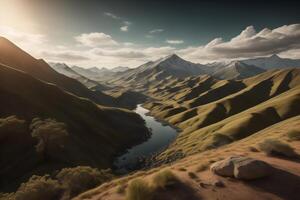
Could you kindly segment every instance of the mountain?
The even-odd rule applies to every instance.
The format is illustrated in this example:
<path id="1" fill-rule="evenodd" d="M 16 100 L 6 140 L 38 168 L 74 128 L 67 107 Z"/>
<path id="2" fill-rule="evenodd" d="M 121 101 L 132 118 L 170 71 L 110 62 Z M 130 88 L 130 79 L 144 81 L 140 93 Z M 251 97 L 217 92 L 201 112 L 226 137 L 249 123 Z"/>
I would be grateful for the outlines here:
<path id="1" fill-rule="evenodd" d="M 117 66 L 119 67 L 112 68 L 111 71 L 116 72 L 122 72 L 126 71 L 130 69 L 129 67 Z"/>
<path id="2" fill-rule="evenodd" d="M 242 60 L 242 62 L 250 65 L 254 65 L 261 68 L 266 70 L 273 69 L 282 69 L 296 67 L 300 67 L 300 60 L 290 59 L 286 58 L 282 58 L 275 54 L 269 57 L 265 57 L 252 59 Z"/>
<path id="3" fill-rule="evenodd" d="M 42 80 L 46 82 L 54 84 L 61 88 L 78 96 L 90 99 L 99 104 L 111 106 L 115 105 L 113 98 L 99 91 L 92 91 L 90 90 L 78 81 L 72 78 L 66 76 L 57 72 L 48 65 L 44 60 L 40 60 L 36 59 L 27 53 L 5 38 L 0 37 L 0 63 L 7 65 L 15 69 L 23 71 L 38 79 Z"/>
<path id="4" fill-rule="evenodd" d="M 6 65 L 0 64 L 0 118 L 5 118 L 9 116 L 15 116 L 19 119 L 25 120 L 28 125 L 34 117 L 38 117 L 42 119 L 49 118 L 65 123 L 69 134 L 62 152 L 54 150 L 50 152 L 51 162 L 44 162 L 39 160 L 35 148 L 36 142 L 30 135 L 29 127 L 25 132 L 10 133 L 6 130 L 10 130 L 14 127 L 4 130 L 3 126 L 0 122 L 1 164 L 0 162 L 1 187 L 8 186 L 14 181 L 18 182 L 23 175 L 29 176 L 34 173 L 50 173 L 54 170 L 64 167 L 82 165 L 96 166 L 102 168 L 111 167 L 112 161 L 115 155 L 134 144 L 139 143 L 147 138 L 148 134 L 148 129 L 144 126 L 144 122 L 139 116 L 132 112 L 120 109 L 100 106 L 89 100 L 84 98 L 80 98 L 59 88 L 55 85 L 47 83 L 33 77 L 29 74 L 12 68 Z"/>
<path id="5" fill-rule="evenodd" d="M 160 83 L 157 88 L 153 88 L 146 93 L 151 97 L 148 103 L 144 104 L 158 120 L 167 121 L 181 130 L 176 139 L 163 151 L 146 162 L 146 168 L 121 177 L 76 196 L 75 200 L 85 200 L 102 199 L 111 200 L 118 199 L 122 200 L 133 194 L 138 186 L 143 185 L 143 189 L 152 191 L 140 197 L 144 199 L 151 195 L 155 199 L 220 199 L 224 200 L 255 199 L 261 200 L 268 199 L 284 199 L 299 200 L 299 194 L 294 192 L 299 190 L 300 176 L 299 160 L 300 148 L 299 144 L 300 112 L 300 69 L 283 69 L 279 70 L 270 70 L 249 78 L 236 80 L 219 80 L 214 77 L 207 75 L 195 77 L 189 77 L 179 80 L 170 79 Z M 270 166 L 267 171 L 267 177 L 259 177 L 259 179 L 245 178 L 256 174 L 260 164 Z M 245 175 L 244 178 L 227 174 L 231 169 L 233 174 L 239 173 Z M 238 157 L 242 161 L 237 163 L 226 160 L 228 158 L 233 159 Z M 250 157 L 257 160 L 248 165 L 244 165 Z M 213 173 L 212 166 L 220 167 L 218 173 Z M 298 139 L 291 139 L 290 134 L 298 134 Z"/>
<path id="6" fill-rule="evenodd" d="M 253 65 L 249 65 L 244 63 L 245 62 L 237 61 L 232 61 L 228 63 L 215 63 L 215 65 L 210 65 L 210 67 L 215 68 L 214 71 L 213 73 L 212 71 L 212 76 L 222 79 L 241 79 L 250 77 L 261 73 L 265 71 L 265 70 L 260 68 Z"/>
<path id="7" fill-rule="evenodd" d="M 222 62 L 217 62 L 205 65 L 192 63 L 181 58 L 175 54 L 173 54 L 166 57 L 159 59 L 155 61 L 150 61 L 136 68 L 128 70 L 115 76 L 117 77 L 112 79 L 111 83 L 118 85 L 122 85 L 128 87 L 133 87 L 142 90 L 149 89 L 157 87 L 157 85 L 162 83 L 169 79 L 181 79 L 192 76 L 205 75 L 210 75 L 216 78 L 221 79 L 240 79 L 250 77 L 266 71 L 260 68 L 246 64 L 240 61 Z"/>
<path id="8" fill-rule="evenodd" d="M 128 70 L 124 72 L 117 75 L 117 78 L 113 79 L 111 82 L 117 85 L 130 85 L 136 88 L 146 88 L 152 85 L 156 84 L 161 81 L 172 78 L 184 78 L 190 76 L 196 76 L 201 74 L 205 74 L 205 69 L 201 68 L 202 65 L 193 63 L 185 60 L 174 54 L 173 54 L 166 57 L 153 61 L 148 62 L 136 68 Z"/>
<path id="9" fill-rule="evenodd" d="M 177 152 L 178 149 L 182 149 L 183 153 L 188 154 L 196 151 L 201 151 L 209 149 L 213 143 L 213 136 L 217 133 L 226 135 L 233 141 L 246 137 L 273 124 L 294 116 L 300 115 L 300 69 L 288 69 L 284 70 L 271 70 L 249 78 L 240 80 L 218 80 L 208 76 L 196 78 L 189 78 L 156 90 L 148 93 L 155 101 L 147 103 L 146 107 L 151 110 L 151 114 L 176 126 L 184 132 L 178 136 L 174 144 L 163 154 L 172 156 L 167 152 Z M 188 144 L 195 147 L 192 148 L 184 148 Z"/>
<path id="10" fill-rule="evenodd" d="M 69 77 L 77 80 L 83 84 L 90 89 L 96 89 L 100 91 L 108 89 L 108 87 L 97 82 L 98 81 L 91 80 L 84 76 L 78 73 L 71 68 L 67 65 L 64 63 L 49 63 L 50 66 L 55 70 L 60 73 L 65 75 Z"/>
<path id="11" fill-rule="evenodd" d="M 71 68 L 78 73 L 92 80 L 99 81 L 104 81 L 110 77 L 116 73 L 108 69 L 103 67 L 104 68 L 91 67 L 93 68 L 84 68 L 77 66 L 72 66 Z"/>

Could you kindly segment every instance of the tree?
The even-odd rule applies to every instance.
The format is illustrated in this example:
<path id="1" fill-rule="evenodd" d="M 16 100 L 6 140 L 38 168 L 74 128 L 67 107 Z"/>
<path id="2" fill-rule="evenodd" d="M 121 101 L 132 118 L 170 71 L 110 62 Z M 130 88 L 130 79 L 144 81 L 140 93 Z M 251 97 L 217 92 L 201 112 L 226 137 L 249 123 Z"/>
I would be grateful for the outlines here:
<path id="1" fill-rule="evenodd" d="M 31 133 L 32 137 L 37 138 L 38 140 L 38 144 L 36 145 L 36 149 L 39 154 L 45 159 L 50 154 L 52 150 L 55 150 L 64 148 L 65 140 L 67 138 L 68 134 L 67 129 L 65 124 L 61 122 L 58 122 L 54 119 L 48 119 L 42 120 L 39 118 L 34 118 L 31 123 L 30 128 L 32 132 Z"/>

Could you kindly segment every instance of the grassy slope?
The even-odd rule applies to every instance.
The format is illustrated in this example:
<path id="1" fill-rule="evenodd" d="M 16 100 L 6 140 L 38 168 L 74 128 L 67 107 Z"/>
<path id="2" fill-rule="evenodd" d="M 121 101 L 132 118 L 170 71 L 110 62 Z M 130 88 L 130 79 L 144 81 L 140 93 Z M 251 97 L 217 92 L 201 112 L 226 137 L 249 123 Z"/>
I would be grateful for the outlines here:
<path id="1" fill-rule="evenodd" d="M 171 86 L 162 89 L 157 92 L 150 93 L 157 101 L 146 104 L 146 107 L 150 108 L 153 115 L 168 121 L 172 124 L 177 126 L 183 131 L 172 145 L 161 156 L 161 158 L 171 157 L 178 151 L 189 154 L 201 151 L 234 141 L 245 137 L 268 126 L 293 116 L 300 114 L 300 109 L 299 105 L 300 101 L 300 70 L 296 69 L 290 69 L 286 70 L 277 70 L 269 71 L 254 77 L 247 79 L 236 81 L 217 80 L 206 77 L 201 78 L 195 82 L 195 78 L 188 79 Z"/>
<path id="2" fill-rule="evenodd" d="M 91 91 L 78 81 L 74 79 L 68 77 L 57 72 L 48 65 L 45 61 L 36 59 L 24 51 L 8 40 L 0 36 L 0 63 L 4 64 L 16 69 L 26 72 L 32 76 L 38 79 L 51 83 L 55 84 L 59 87 L 78 96 L 90 99 L 99 104 L 104 105 L 111 106 L 116 105 L 115 99 L 99 91 Z"/>
<path id="3" fill-rule="evenodd" d="M 44 172 L 49 172 L 58 166 L 90 165 L 105 168 L 110 167 L 113 156 L 120 151 L 147 138 L 148 131 L 144 125 L 144 121 L 139 116 L 132 112 L 125 110 L 100 106 L 87 99 L 78 97 L 62 90 L 54 85 L 36 79 L 26 73 L 14 69 L 0 64 L 0 118 L 15 115 L 30 122 L 33 117 L 49 118 L 54 118 L 58 121 L 66 123 L 70 134 L 64 151 L 59 154 L 55 155 L 54 163 L 38 163 L 36 157 L 34 148 L 35 142 L 29 139 L 29 135 L 20 136 L 28 139 L 27 147 L 25 152 L 18 152 L 13 155 L 3 155 L 0 169 L 2 180 L 10 180 L 32 171 L 38 171 L 41 167 Z M 12 146 L 6 146 L 6 148 L 17 149 L 19 148 L 17 143 L 12 143 Z M 11 162 L 5 162 L 5 158 L 12 157 L 16 158 Z M 5 144 L 5 137 L 0 143 Z M 14 141 L 14 138 L 7 138 L 7 140 Z"/>
<path id="4" fill-rule="evenodd" d="M 124 194 L 118 192 L 119 185 L 128 185 L 132 179 L 141 178 L 150 183 L 153 176 L 157 171 L 167 168 L 171 170 L 180 180 L 184 185 L 184 187 L 159 191 L 161 199 L 186 199 L 205 200 L 212 199 L 233 200 L 246 199 L 244 200 L 259 199 L 257 200 L 272 199 L 278 200 L 287 199 L 295 200 L 299 199 L 300 179 L 299 181 L 300 171 L 300 165 L 298 160 L 289 160 L 273 157 L 269 157 L 261 152 L 251 152 L 248 147 L 256 147 L 258 143 L 266 139 L 278 139 L 288 143 L 295 149 L 298 154 L 300 153 L 300 141 L 294 141 L 292 142 L 288 140 L 287 133 L 291 130 L 296 129 L 300 129 L 300 117 L 296 116 L 275 124 L 252 135 L 246 138 L 225 146 L 199 153 L 189 156 L 170 165 L 166 165 L 144 171 L 139 171 L 130 175 L 116 179 L 84 193 L 75 198 L 75 200 L 94 200 L 98 199 L 113 200 L 122 200 L 126 199 Z M 246 182 L 224 178 L 213 174 L 207 169 L 202 166 L 210 167 L 208 166 L 214 162 L 232 155 L 238 155 L 247 156 L 263 160 L 274 166 L 277 170 L 269 178 Z M 225 185 L 225 187 L 215 187 L 210 184 L 217 180 L 221 180 Z M 191 178 L 187 173 L 193 172 L 197 178 Z M 205 188 L 199 185 L 200 182 L 206 184 Z"/>

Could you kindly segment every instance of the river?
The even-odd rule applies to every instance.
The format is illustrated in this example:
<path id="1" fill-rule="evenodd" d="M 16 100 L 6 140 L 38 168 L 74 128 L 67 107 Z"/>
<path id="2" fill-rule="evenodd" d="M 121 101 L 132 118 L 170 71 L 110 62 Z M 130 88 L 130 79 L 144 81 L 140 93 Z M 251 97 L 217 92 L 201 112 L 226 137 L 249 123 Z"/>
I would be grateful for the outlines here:
<path id="1" fill-rule="evenodd" d="M 140 157 L 146 158 L 158 153 L 168 146 L 177 136 L 178 132 L 176 129 L 157 120 L 153 117 L 146 114 L 150 111 L 141 106 L 140 103 L 134 111 L 142 117 L 146 121 L 146 126 L 150 129 L 151 133 L 150 138 L 146 141 L 131 148 L 125 153 L 116 158 L 114 165 L 118 170 L 129 171 L 135 168 L 138 163 Z"/>

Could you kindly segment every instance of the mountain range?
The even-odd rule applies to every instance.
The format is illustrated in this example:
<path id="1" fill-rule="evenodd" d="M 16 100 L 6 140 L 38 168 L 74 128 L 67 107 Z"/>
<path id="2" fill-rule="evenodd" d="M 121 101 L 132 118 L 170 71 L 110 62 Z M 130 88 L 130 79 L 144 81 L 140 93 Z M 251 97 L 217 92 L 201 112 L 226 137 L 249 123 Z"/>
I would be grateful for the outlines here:
<path id="1" fill-rule="evenodd" d="M 133 188 L 132 183 L 137 178 L 145 182 L 137 186 L 150 186 L 146 191 L 154 192 L 161 199 L 204 199 L 218 198 L 242 200 L 245 196 L 257 199 L 288 199 L 294 191 L 298 191 L 300 171 L 298 157 L 285 157 L 286 144 L 294 154 L 300 154 L 299 141 L 290 138 L 289 133 L 300 128 L 300 60 L 285 59 L 275 55 L 269 57 L 198 64 L 185 60 L 174 54 L 144 64 L 134 68 L 119 67 L 112 69 L 94 67 L 86 68 L 59 63 L 49 63 L 33 57 L 2 36 L 0 42 L 0 174 L 1 178 L 0 183 L 1 192 L 12 192 L 17 190 L 21 183 L 25 182 L 32 176 L 50 174 L 52 178 L 60 169 L 81 166 L 88 166 L 100 169 L 113 168 L 113 160 L 128 149 L 145 141 L 151 136 L 151 132 L 142 117 L 127 109 L 134 109 L 138 103 L 144 105 L 156 119 L 177 128 L 180 132 L 175 140 L 170 145 L 150 158 L 141 159 L 141 170 L 120 176 L 113 176 L 113 180 L 76 197 L 77 200 L 95 199 L 122 200 L 127 198 L 128 192 Z M 211 164 L 228 157 L 250 156 L 269 163 L 277 169 L 269 177 L 251 181 L 241 181 L 233 177 L 227 178 L 219 176 L 208 169 Z M 260 145 L 267 140 L 275 140 L 284 146 L 283 151 L 273 157 L 265 153 Z M 166 177 L 176 182 L 170 187 L 165 185 L 155 190 L 151 187 L 164 181 Z M 74 187 L 85 182 L 86 170 Z M 65 137 L 58 142 L 56 136 L 63 132 Z M 48 137 L 36 137 L 36 133 L 43 134 L 53 134 Z M 40 132 L 35 132 L 35 126 L 41 126 Z M 50 144 L 42 139 L 52 140 Z M 282 187 L 282 181 L 289 186 Z M 39 190 L 39 185 L 33 189 Z M 87 186 L 84 190 L 92 188 Z"/>
<path id="2" fill-rule="evenodd" d="M 118 153 L 133 145 L 145 140 L 149 136 L 149 132 L 140 116 L 128 110 L 103 106 L 106 105 L 107 97 L 116 100 L 116 102 L 124 104 L 124 101 L 118 102 L 114 97 L 96 92 L 90 90 L 76 80 L 56 72 L 45 62 L 41 60 L 37 60 L 4 38 L 0 38 L 0 119 L 0 132 L 1 154 L 0 170 L 1 180 L 0 185 L 1 191 L 9 191 L 13 190 L 22 182 L 34 174 L 45 174 L 64 167 L 68 167 L 80 165 L 97 166 L 101 168 L 111 167 L 113 158 Z M 36 149 L 38 141 L 31 136 L 31 131 L 29 126 L 34 118 L 40 118 L 42 121 L 49 118 L 65 124 L 68 133 L 68 137 L 62 151 L 56 148 L 47 153 L 49 160 L 41 160 Z M 73 71 L 69 71 L 73 76 Z"/>

